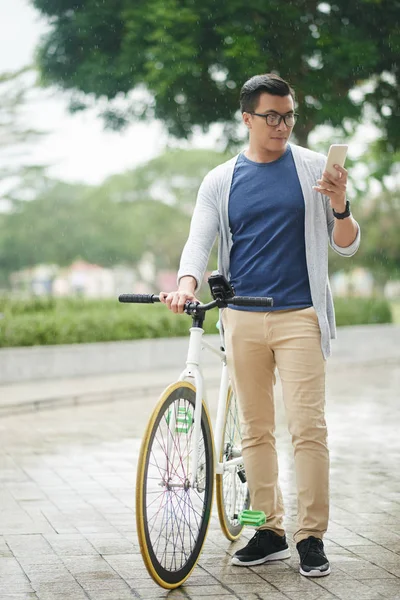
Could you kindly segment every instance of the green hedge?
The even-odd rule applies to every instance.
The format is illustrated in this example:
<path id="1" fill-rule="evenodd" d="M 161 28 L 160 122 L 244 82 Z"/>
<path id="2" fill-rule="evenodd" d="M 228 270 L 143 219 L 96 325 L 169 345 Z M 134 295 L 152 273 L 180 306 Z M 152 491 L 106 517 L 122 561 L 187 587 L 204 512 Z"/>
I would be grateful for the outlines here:
<path id="1" fill-rule="evenodd" d="M 335 304 L 336 320 L 338 326 L 391 323 L 393 321 L 391 308 L 389 303 L 386 299 L 368 298 L 335 298 Z"/>
<path id="2" fill-rule="evenodd" d="M 191 324 L 190 318 L 185 315 L 174 315 L 163 305 L 140 305 L 120 304 L 115 300 L 107 300 L 93 301 L 81 299 L 49 299 L 35 298 L 27 300 L 17 300 L 0 298 L 0 346 L 5 347 L 82 343 L 182 336 L 186 335 Z M 384 300 L 351 298 L 335 300 L 337 325 L 348 325 L 392 322 L 390 305 Z M 213 311 L 206 320 L 205 329 L 207 333 L 217 333 L 216 324 L 219 312 Z"/>

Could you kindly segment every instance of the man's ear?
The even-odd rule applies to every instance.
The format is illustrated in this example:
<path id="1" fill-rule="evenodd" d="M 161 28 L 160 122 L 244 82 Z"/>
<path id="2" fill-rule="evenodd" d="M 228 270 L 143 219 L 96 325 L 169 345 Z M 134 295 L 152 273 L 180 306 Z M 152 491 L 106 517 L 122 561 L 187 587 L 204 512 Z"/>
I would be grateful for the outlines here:
<path id="1" fill-rule="evenodd" d="M 251 115 L 248 113 L 244 112 L 243 114 L 242 112 L 242 118 L 244 123 L 246 127 L 250 130 L 252 127 Z"/>

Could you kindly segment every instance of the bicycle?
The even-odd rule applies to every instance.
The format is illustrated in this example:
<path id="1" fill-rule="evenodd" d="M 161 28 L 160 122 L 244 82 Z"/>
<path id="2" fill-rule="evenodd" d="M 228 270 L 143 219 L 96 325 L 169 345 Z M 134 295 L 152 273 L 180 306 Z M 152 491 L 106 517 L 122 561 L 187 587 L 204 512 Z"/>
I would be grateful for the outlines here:
<path id="1" fill-rule="evenodd" d="M 228 304 L 238 306 L 273 306 L 272 298 L 235 296 L 234 289 L 224 277 L 214 273 L 208 280 L 213 300 L 205 304 L 186 302 L 185 312 L 192 317 L 186 366 L 176 382 L 168 386 L 161 395 L 148 423 L 142 442 L 138 461 L 136 485 L 136 518 L 138 539 L 143 559 L 148 572 L 155 582 L 169 590 L 183 585 L 197 564 L 206 537 L 211 513 L 215 473 L 217 507 L 221 529 L 229 541 L 238 540 L 245 524 L 260 525 L 266 518 L 249 511 L 250 499 L 241 452 L 241 439 L 236 398 L 229 380 L 224 347 L 216 348 L 203 339 L 206 312 L 214 308 L 226 308 Z M 220 357 L 222 367 L 214 437 L 212 431 L 200 366 L 200 355 L 203 347 Z M 146 303 L 160 302 L 157 295 L 121 294 L 119 302 Z"/>

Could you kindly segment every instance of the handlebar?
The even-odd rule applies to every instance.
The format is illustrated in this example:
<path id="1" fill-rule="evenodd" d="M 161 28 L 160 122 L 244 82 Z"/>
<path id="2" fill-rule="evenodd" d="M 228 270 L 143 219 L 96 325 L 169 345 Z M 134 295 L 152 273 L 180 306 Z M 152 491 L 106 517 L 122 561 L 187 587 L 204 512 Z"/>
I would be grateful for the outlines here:
<path id="1" fill-rule="evenodd" d="M 121 294 L 119 297 L 119 302 L 124 303 L 155 303 L 160 302 L 159 296 L 155 294 Z"/>
<path id="2" fill-rule="evenodd" d="M 249 307 L 269 307 L 273 306 L 273 298 L 269 297 L 248 297 L 235 296 L 222 300 L 214 300 L 208 303 L 204 304 L 188 301 L 185 306 L 185 312 L 192 314 L 195 312 L 205 312 L 218 306 L 221 308 L 225 307 L 229 304 L 236 306 Z M 156 294 L 121 294 L 119 297 L 119 302 L 126 303 L 144 303 L 151 304 L 160 302 L 159 296 Z"/>

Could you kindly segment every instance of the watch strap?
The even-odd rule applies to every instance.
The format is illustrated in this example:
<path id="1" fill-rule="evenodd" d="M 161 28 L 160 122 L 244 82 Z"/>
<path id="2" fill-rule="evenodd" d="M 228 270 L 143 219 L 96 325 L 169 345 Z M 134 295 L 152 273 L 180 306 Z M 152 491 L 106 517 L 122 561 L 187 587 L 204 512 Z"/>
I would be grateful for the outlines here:
<path id="1" fill-rule="evenodd" d="M 343 219 L 349 217 L 351 213 L 350 208 L 350 203 L 348 199 L 346 202 L 345 212 L 336 212 L 333 208 L 333 214 L 335 218 L 339 219 Z"/>

